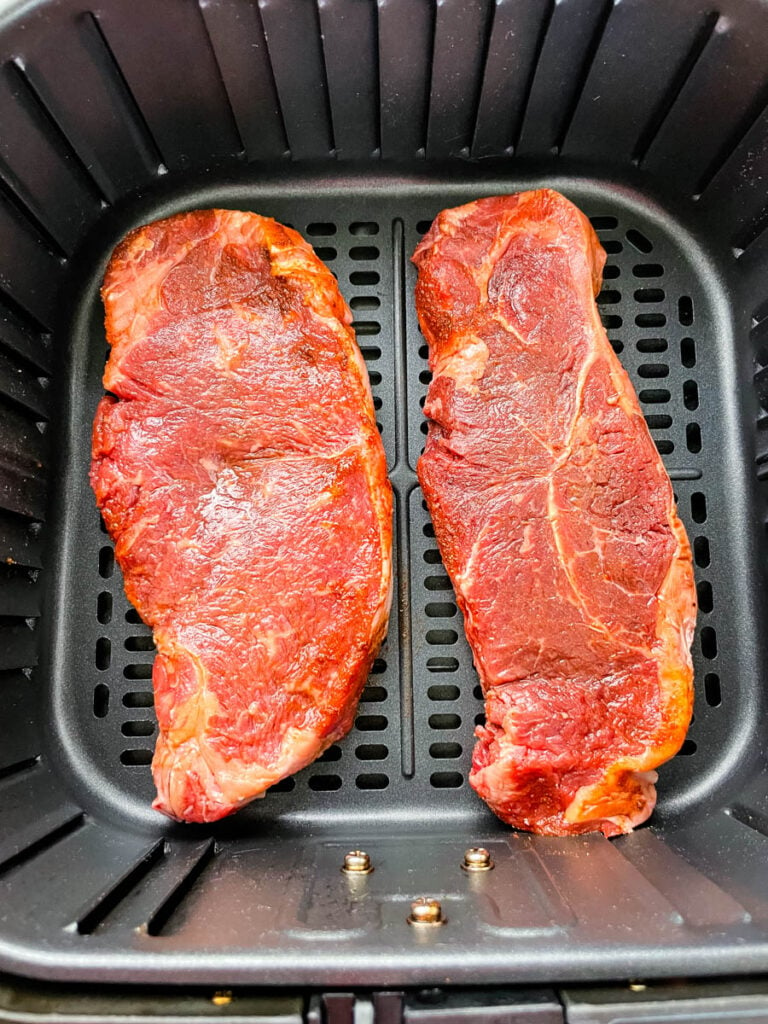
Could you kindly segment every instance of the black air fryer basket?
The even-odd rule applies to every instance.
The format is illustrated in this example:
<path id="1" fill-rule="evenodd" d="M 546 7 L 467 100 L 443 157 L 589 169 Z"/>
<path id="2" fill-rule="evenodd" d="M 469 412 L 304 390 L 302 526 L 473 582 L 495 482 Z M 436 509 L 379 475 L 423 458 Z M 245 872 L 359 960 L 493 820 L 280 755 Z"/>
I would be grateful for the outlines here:
<path id="1" fill-rule="evenodd" d="M 765 517 L 768 441 L 768 3 L 758 0 L 131 0 L 5 2 L 0 24 L 0 972 L 50 981 L 368 987 L 553 983 L 768 973 L 768 828 Z M 231 819 L 212 827 L 174 825 L 150 809 L 155 725 L 151 691 L 152 637 L 128 603 L 87 479 L 92 417 L 99 397 L 106 347 L 98 289 L 110 251 L 131 227 L 176 211 L 213 205 L 261 212 L 298 228 L 333 271 L 354 312 L 396 493 L 395 597 L 389 634 L 363 696 L 354 730 L 313 765 Z M 658 807 L 649 826 L 621 839 L 531 837 L 503 827 L 467 785 L 474 730 L 483 713 L 477 677 L 414 471 L 426 430 L 421 408 L 430 373 L 414 310 L 411 253 L 438 210 L 481 196 L 542 185 L 562 190 L 590 216 L 608 256 L 600 307 L 612 344 L 632 377 L 693 544 L 700 611 L 695 643 L 696 717 L 681 753 L 661 770 Z M 439 898 L 447 924 L 430 930 L 409 926 L 410 902 L 421 895 Z M 475 876 L 459 868 L 467 846 L 489 849 L 495 869 Z M 340 872 L 345 852 L 367 850 L 376 871 L 354 878 Z"/>

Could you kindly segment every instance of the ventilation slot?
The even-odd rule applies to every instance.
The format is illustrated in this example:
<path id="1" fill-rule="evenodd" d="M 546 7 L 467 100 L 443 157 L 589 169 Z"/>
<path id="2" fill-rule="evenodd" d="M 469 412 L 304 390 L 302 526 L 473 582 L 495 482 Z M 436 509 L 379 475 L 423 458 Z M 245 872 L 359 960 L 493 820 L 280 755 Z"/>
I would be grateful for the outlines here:
<path id="1" fill-rule="evenodd" d="M 330 792 L 339 790 L 342 786 L 342 779 L 337 774 L 325 774 L 323 775 L 314 775 L 308 781 L 308 785 L 311 790 L 319 792 Z"/>
<path id="2" fill-rule="evenodd" d="M 389 779 L 387 775 L 382 773 L 365 773 L 357 776 L 355 782 L 358 789 L 365 790 L 383 790 L 387 788 L 389 784 Z"/>
<path id="3" fill-rule="evenodd" d="M 453 685 L 432 685 L 428 688 L 427 695 L 429 700 L 438 702 L 447 701 L 454 701 L 458 699 L 460 695 L 460 691 L 458 687 Z M 456 668 L 458 668 L 458 662 L 456 662 Z M 448 660 L 455 661 L 455 659 L 446 659 Z"/>
<path id="4" fill-rule="evenodd" d="M 464 780 L 463 775 L 459 772 L 444 771 L 432 773 L 430 777 L 430 783 L 433 788 L 442 789 L 450 788 L 452 789 L 462 787 Z"/>
<path id="5" fill-rule="evenodd" d="M 388 747 L 382 744 L 362 744 L 356 747 L 355 754 L 359 760 L 368 761 L 372 761 L 383 760 L 387 758 L 389 753 Z"/>
<path id="6" fill-rule="evenodd" d="M 721 685 L 719 676 L 714 673 L 706 673 L 704 681 L 706 703 L 711 707 L 720 707 L 722 703 Z"/>

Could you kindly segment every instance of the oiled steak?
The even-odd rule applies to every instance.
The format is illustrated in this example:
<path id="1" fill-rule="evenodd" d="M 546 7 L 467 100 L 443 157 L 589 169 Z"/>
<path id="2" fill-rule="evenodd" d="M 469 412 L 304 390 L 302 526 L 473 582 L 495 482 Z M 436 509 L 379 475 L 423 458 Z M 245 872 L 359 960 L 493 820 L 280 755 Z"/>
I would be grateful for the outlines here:
<path id="1" fill-rule="evenodd" d="M 214 821 L 264 792 L 270 785 L 308 764 L 351 727 L 358 698 L 386 627 L 390 601 L 391 495 L 365 367 L 350 327 L 351 316 L 331 274 L 296 232 L 252 213 L 212 210 L 182 214 L 135 230 L 114 252 L 103 286 L 107 335 L 112 347 L 103 385 L 115 395 L 101 400 L 94 423 L 92 483 L 124 576 L 127 595 L 153 630 L 157 649 L 153 677 L 160 733 L 153 762 L 158 810 L 187 821 Z"/>
<path id="2" fill-rule="evenodd" d="M 441 213 L 416 251 L 418 313 L 430 350 L 431 382 L 424 411 L 431 421 L 425 452 L 417 467 L 444 561 L 454 586 L 486 698 L 486 726 L 478 728 L 470 783 L 504 821 L 523 829 L 555 835 L 601 830 L 606 836 L 626 832 L 649 816 L 655 803 L 655 768 L 678 751 L 690 722 L 692 696 L 690 645 L 696 615 L 689 545 L 675 509 L 671 485 L 645 424 L 631 384 L 608 343 L 595 303 L 605 256 L 587 219 L 559 193 L 544 190 L 483 200 Z"/>

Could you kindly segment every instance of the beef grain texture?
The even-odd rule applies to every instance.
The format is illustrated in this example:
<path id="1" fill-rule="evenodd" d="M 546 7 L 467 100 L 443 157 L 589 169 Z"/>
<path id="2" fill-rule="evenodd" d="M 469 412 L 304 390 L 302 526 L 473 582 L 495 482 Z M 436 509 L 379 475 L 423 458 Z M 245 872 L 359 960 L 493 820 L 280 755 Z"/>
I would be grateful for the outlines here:
<path id="1" fill-rule="evenodd" d="M 543 190 L 478 201 L 440 214 L 416 251 L 418 313 L 429 347 L 432 379 L 424 410 L 430 421 L 427 443 L 418 468 L 442 555 L 456 592 L 486 699 L 486 726 L 478 728 L 470 782 L 503 821 L 537 833 L 561 835 L 601 830 L 609 836 L 629 831 L 649 816 L 655 804 L 655 767 L 674 755 L 684 739 L 692 711 L 692 668 L 689 650 L 695 621 L 694 585 L 689 545 L 675 508 L 671 485 L 646 426 L 630 381 L 608 343 L 595 302 L 606 257 L 587 219 L 559 193 Z"/>
<path id="2" fill-rule="evenodd" d="M 153 672 L 159 735 L 152 767 L 158 795 L 153 806 L 176 819 L 213 822 L 256 797 L 277 781 L 309 764 L 351 728 L 358 698 L 386 628 L 391 594 L 391 494 L 365 366 L 350 327 L 351 315 L 330 272 L 296 232 L 252 213 L 211 210 L 183 214 L 137 229 L 115 250 L 102 287 L 110 354 L 103 385 L 114 394 L 101 400 L 94 423 L 91 480 L 124 576 L 127 595 L 154 632 L 157 651 Z"/>

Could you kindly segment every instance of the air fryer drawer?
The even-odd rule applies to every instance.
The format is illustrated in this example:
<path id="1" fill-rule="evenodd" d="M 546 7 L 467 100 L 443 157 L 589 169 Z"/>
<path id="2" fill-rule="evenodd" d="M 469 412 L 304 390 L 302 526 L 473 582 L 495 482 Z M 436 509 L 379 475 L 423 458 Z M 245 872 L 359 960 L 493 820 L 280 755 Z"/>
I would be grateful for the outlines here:
<path id="1" fill-rule="evenodd" d="M 764 425 L 768 241 L 765 191 L 768 79 L 768 5 L 732 0 L 719 18 L 695 2 L 565 0 L 549 3 L 370 0 L 168 0 L 127 4 L 113 0 L 90 12 L 74 2 L 43 2 L 27 13 L 7 9 L 0 39 L 0 148 L 0 542 L 3 645 L 0 706 L 0 969 L 54 979 L 355 985 L 569 981 L 755 972 L 768 967 L 768 786 L 765 775 Z M 333 270 L 354 314 L 395 489 L 395 597 L 389 635 L 371 674 L 353 731 L 312 766 L 227 821 L 208 827 L 175 825 L 152 811 L 152 638 L 127 600 L 88 482 L 91 419 L 100 396 L 106 345 L 98 289 L 110 251 L 131 227 L 180 210 L 214 206 L 254 210 L 295 226 Z M 659 804 L 650 826 L 614 842 L 597 836 L 553 840 L 514 833 L 499 823 L 467 784 L 474 729 L 483 712 L 476 673 L 414 471 L 427 429 L 421 407 L 430 376 L 414 310 L 411 253 L 437 211 L 477 197 L 544 185 L 562 190 L 589 215 L 609 256 L 599 306 L 612 344 L 632 378 L 693 544 L 700 612 L 695 642 L 696 716 L 683 750 L 660 773 Z M 439 898 L 446 923 L 428 931 L 408 924 L 411 901 L 422 895 Z M 487 846 L 495 869 L 475 876 L 460 869 L 464 850 Z M 356 878 L 340 870 L 348 849 L 367 850 L 375 871 Z"/>

